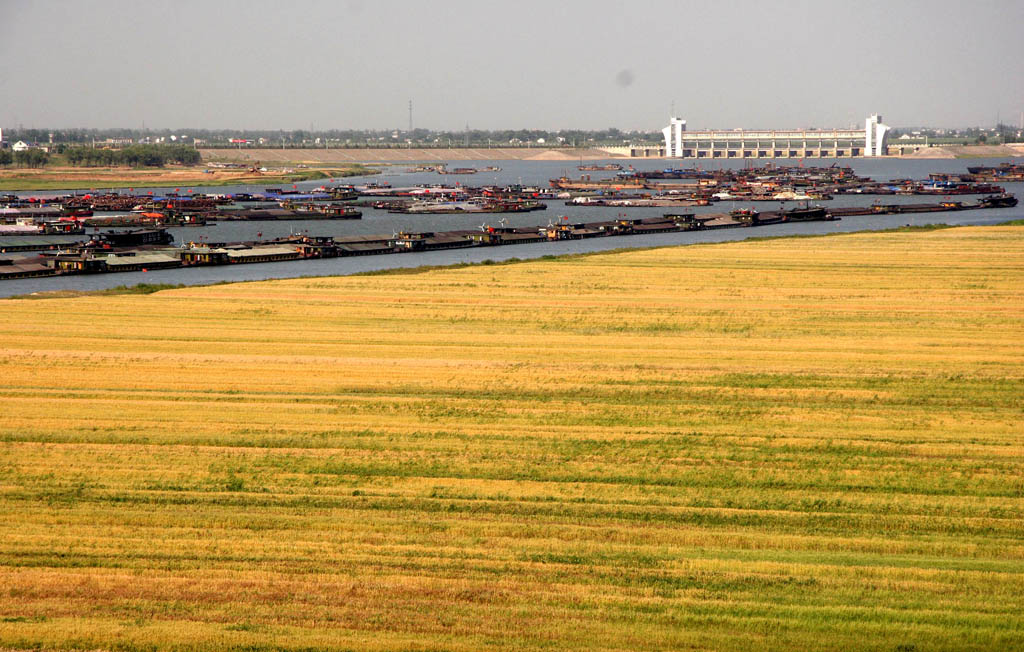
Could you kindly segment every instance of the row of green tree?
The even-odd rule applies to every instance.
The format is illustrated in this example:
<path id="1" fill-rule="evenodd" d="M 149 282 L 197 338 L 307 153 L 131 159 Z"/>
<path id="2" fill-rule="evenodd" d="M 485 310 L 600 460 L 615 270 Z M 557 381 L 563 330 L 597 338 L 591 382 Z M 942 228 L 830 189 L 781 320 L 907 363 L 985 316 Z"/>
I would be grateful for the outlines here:
<path id="1" fill-rule="evenodd" d="M 45 166 L 49 160 L 49 156 L 45 151 L 38 149 L 32 149 L 16 152 L 6 149 L 0 149 L 0 166 L 9 166 L 13 164 L 18 167 L 23 167 L 36 168 Z"/>
<path id="2" fill-rule="evenodd" d="M 194 139 L 199 139 L 204 145 L 238 146 L 230 143 L 231 139 L 264 140 L 264 146 L 299 146 L 320 140 L 352 145 L 396 141 L 405 143 L 406 138 L 416 143 L 438 142 L 447 146 L 449 139 L 453 145 L 463 145 L 467 137 L 474 146 L 489 143 L 507 143 L 514 139 L 524 142 L 535 142 L 539 138 L 544 138 L 547 145 L 556 145 L 560 136 L 564 145 L 584 145 L 596 143 L 620 143 L 625 140 L 661 142 L 660 127 L 652 131 L 625 131 L 612 127 L 601 130 L 568 129 L 560 130 L 532 129 L 481 129 L 449 130 L 418 128 L 408 130 L 404 128 L 388 129 L 308 129 L 286 130 L 254 129 L 199 129 L 195 128 L 147 129 L 112 128 L 104 129 L 32 129 L 12 127 L 4 129 L 4 139 L 10 142 L 19 141 L 61 144 L 100 144 L 107 138 L 130 138 L 145 145 L 161 137 L 170 143 L 171 135 L 188 144 Z"/>
<path id="3" fill-rule="evenodd" d="M 177 163 L 185 165 L 197 164 L 202 160 L 199 152 L 191 146 L 175 145 L 134 145 L 120 149 L 96 149 L 89 147 L 69 147 L 62 152 L 70 165 L 91 167 L 104 166 L 162 167 L 168 163 Z"/>

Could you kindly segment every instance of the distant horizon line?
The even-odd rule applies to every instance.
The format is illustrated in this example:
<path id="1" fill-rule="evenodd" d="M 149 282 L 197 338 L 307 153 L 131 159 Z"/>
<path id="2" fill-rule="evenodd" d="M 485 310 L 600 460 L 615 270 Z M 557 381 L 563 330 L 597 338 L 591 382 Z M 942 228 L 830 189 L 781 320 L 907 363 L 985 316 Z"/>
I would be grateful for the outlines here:
<path id="1" fill-rule="evenodd" d="M 34 131 L 98 131 L 117 130 L 147 132 L 212 131 L 228 131 L 241 132 L 254 131 L 292 133 L 301 131 L 311 133 L 358 131 L 381 133 L 409 133 L 413 131 L 422 130 L 432 133 L 459 133 L 474 132 L 531 131 L 557 133 L 574 131 L 583 132 L 600 132 L 615 129 L 623 133 L 660 133 L 662 126 L 646 129 L 633 128 L 629 129 L 613 126 L 598 128 L 566 127 L 553 128 L 535 127 L 512 127 L 482 128 L 476 127 L 453 129 L 426 127 L 415 127 L 411 130 L 406 127 L 344 127 L 312 128 L 298 127 L 289 129 L 277 127 L 205 127 L 189 126 L 168 127 L 94 126 L 6 126 L 0 123 L 0 130 L 13 132 L 29 130 Z M 984 124 L 949 126 L 925 125 L 918 124 L 890 125 L 892 129 L 924 129 L 937 130 L 995 128 L 1002 126 L 1020 129 L 1020 125 L 1004 121 L 992 124 Z M 741 127 L 733 126 L 727 127 L 702 125 L 697 131 L 768 130 L 780 130 L 778 127 L 746 126 Z M 786 127 L 781 130 L 823 130 L 846 127 L 832 125 L 827 127 L 811 126 Z M 860 123 L 851 123 L 849 128 L 858 128 Z"/>

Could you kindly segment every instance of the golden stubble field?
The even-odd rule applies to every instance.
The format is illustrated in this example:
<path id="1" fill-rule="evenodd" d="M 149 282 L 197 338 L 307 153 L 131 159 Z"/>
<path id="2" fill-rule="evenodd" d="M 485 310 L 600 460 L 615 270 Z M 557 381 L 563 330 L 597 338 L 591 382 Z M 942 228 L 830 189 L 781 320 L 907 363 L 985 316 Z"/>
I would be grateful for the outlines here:
<path id="1" fill-rule="evenodd" d="M 0 647 L 132 650 L 307 649 L 681 649 L 988 650 L 1024 648 L 1024 227 L 978 227 L 683 247 L 394 275 L 281 280 L 131 295 L 0 301 Z"/>

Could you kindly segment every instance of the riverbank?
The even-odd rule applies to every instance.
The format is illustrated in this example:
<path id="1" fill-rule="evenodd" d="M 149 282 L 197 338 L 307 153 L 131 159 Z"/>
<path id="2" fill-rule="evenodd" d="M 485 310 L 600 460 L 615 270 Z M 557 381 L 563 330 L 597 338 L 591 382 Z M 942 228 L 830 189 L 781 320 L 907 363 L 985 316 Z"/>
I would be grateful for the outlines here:
<path id="1" fill-rule="evenodd" d="M 598 160 L 618 157 L 604 150 L 593 148 L 570 148 L 562 149 L 541 147 L 532 148 L 386 148 L 348 149 L 282 149 L 260 148 L 228 149 L 199 149 L 204 161 L 232 161 L 243 162 L 329 164 L 338 163 L 429 163 L 459 161 L 489 161 L 493 160 L 556 161 Z"/>
<path id="2" fill-rule="evenodd" d="M 1020 477 L 1024 470 L 1019 434 L 1024 307 L 1024 228 L 1020 227 L 973 227 L 681 247 L 411 273 L 241 283 L 131 295 L 5 301 L 0 316 L 4 368 L 0 509 L 0 575 L 13 599 L 0 604 L 0 648 L 389 649 L 416 646 L 433 649 L 811 649 L 826 641 L 835 649 L 1013 649 L 1023 647 Z"/>
<path id="3" fill-rule="evenodd" d="M 320 166 L 314 168 L 257 172 L 246 169 L 212 168 L 205 165 L 185 167 L 173 166 L 162 168 L 97 168 L 64 166 L 33 169 L 20 168 L 10 169 L 0 169 L 0 190 L 5 191 L 171 187 L 180 186 L 197 187 L 223 186 L 253 184 L 274 185 L 295 183 L 311 180 L 337 178 L 370 174 L 377 171 L 359 164 L 348 163 L 332 167 Z"/>

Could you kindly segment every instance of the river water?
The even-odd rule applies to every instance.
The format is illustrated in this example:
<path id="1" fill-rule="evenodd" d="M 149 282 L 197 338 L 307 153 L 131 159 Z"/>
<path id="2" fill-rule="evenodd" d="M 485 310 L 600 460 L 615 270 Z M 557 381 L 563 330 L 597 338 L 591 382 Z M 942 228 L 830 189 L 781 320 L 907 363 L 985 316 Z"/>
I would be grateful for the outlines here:
<path id="1" fill-rule="evenodd" d="M 197 284 L 311 276 L 341 275 L 384 269 L 539 257 L 544 255 L 595 252 L 627 247 L 634 248 L 741 240 L 752 237 L 834 233 L 886 229 L 900 226 L 939 223 L 959 225 L 993 224 L 1024 217 L 1024 205 L 1012 208 L 935 213 L 849 217 L 836 222 L 806 222 L 750 228 L 656 234 L 429 252 L 229 266 L 187 268 L 126 273 L 21 279 L 1 282 L 0 297 L 62 289 L 93 290 L 140 283 Z M 223 222 L 211 226 L 170 229 L 177 242 L 200 241 L 219 242 L 264 239 L 302 232 L 318 235 L 390 234 L 395 231 L 440 231 L 477 228 L 482 222 L 495 225 L 502 216 L 513 226 L 543 225 L 567 215 L 572 222 L 608 220 L 622 214 L 630 218 L 656 217 L 670 212 L 722 213 L 742 206 L 774 211 L 782 202 L 720 202 L 708 207 L 676 208 L 619 208 L 566 206 L 563 200 L 546 200 L 547 210 L 521 214 L 499 215 L 424 215 L 390 214 L 383 210 L 363 208 L 363 220 Z M 434 172 L 407 173 L 407 164 L 382 168 L 382 175 L 336 179 L 334 183 L 357 184 L 384 180 L 396 187 L 435 183 L 478 185 L 519 183 L 547 188 L 549 179 L 564 175 L 577 179 L 576 161 L 516 161 L 468 161 L 473 167 L 500 166 L 502 171 L 445 177 Z M 902 178 L 924 179 L 931 172 L 965 172 L 968 165 L 995 165 L 1011 159 L 934 160 L 928 159 L 857 159 L 810 159 L 805 165 L 828 166 L 835 162 L 852 167 L 857 173 L 881 181 Z M 939 201 L 938 197 L 856 196 L 846 195 L 821 204 L 827 206 L 867 205 L 876 200 L 882 203 L 919 203 Z M 631 160 L 604 160 L 632 165 L 638 170 L 658 170 L 669 166 L 690 168 L 699 161 Z M 263 192 L 265 187 L 250 185 L 192 189 L 196 192 Z M 703 169 L 736 168 L 745 166 L 744 160 L 701 161 Z M 1002 184 L 1024 201 L 1024 183 Z M 300 192 L 325 184 L 324 179 L 295 184 Z M 20 192 L 24 196 L 56 195 L 63 191 L 41 192 Z M 586 172 L 594 178 L 614 176 L 615 172 Z M 976 201 L 975 195 L 952 198 L 964 202 Z M 172 188 L 155 188 L 154 195 L 176 190 Z M 794 160 L 779 160 L 779 165 L 795 165 Z M 751 163 L 763 166 L 765 159 Z"/>

